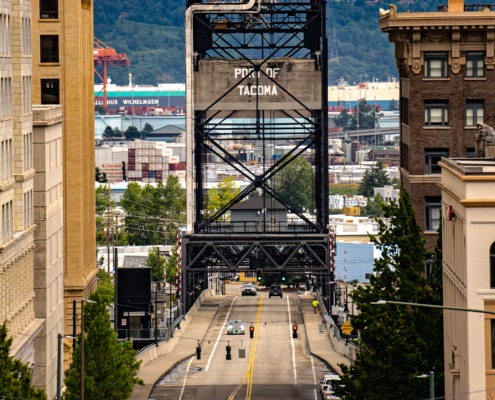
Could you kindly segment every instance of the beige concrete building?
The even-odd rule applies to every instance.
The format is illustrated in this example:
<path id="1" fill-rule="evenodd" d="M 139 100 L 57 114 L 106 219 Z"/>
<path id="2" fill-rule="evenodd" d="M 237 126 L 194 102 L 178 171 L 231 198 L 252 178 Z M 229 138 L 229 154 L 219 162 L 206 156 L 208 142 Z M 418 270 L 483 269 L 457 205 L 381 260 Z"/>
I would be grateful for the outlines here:
<path id="1" fill-rule="evenodd" d="M 494 158 L 478 159 L 442 159 L 440 165 L 442 169 L 440 186 L 442 193 L 443 269 L 444 306 L 483 310 L 495 312 L 495 162 Z M 495 395 L 495 315 L 473 312 L 444 310 L 444 334 L 446 399 L 471 400 L 492 399 Z"/>
<path id="2" fill-rule="evenodd" d="M 44 321 L 43 328 L 35 338 L 35 368 L 33 376 L 33 384 L 38 387 L 45 388 L 49 399 L 55 396 L 57 388 L 57 338 L 59 333 L 63 332 L 64 295 L 63 290 L 63 176 L 62 157 L 62 110 L 60 105 L 34 105 L 33 110 L 33 143 L 34 165 L 36 172 L 34 180 L 34 221 L 36 225 L 35 235 L 34 280 L 35 299 L 34 308 L 36 317 Z"/>
<path id="3" fill-rule="evenodd" d="M 21 0 L 0 0 L 0 209 L 0 323 L 6 322 L 9 333 L 14 339 L 11 355 L 32 366 L 36 364 L 35 345 L 35 338 L 43 332 L 43 320 L 35 316 L 35 282 L 34 278 L 35 228 L 33 211 L 35 171 L 33 167 L 33 140 L 31 94 L 31 79 L 30 2 Z"/>
<path id="4" fill-rule="evenodd" d="M 73 309 L 73 301 L 76 300 L 79 308 L 81 298 L 86 298 L 96 285 L 95 208 L 94 180 L 95 168 L 94 144 L 93 57 L 93 4 L 91 0 L 32 0 L 33 76 L 33 102 L 41 104 L 61 104 L 63 116 L 63 138 L 62 145 L 64 216 L 63 224 L 65 323 L 64 333 L 72 335 L 73 327 L 72 317 Z"/>

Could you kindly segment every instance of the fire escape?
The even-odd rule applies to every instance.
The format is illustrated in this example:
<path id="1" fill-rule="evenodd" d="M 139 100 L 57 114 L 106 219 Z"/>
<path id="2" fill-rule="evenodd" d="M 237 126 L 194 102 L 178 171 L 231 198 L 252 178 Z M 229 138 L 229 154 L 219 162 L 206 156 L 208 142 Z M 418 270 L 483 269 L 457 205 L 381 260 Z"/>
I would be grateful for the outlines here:
<path id="1" fill-rule="evenodd" d="M 314 278 L 325 294 L 333 277 L 334 240 L 328 226 L 328 157 L 327 98 L 328 54 L 325 27 L 325 0 L 286 0 L 212 1 L 188 0 L 186 12 L 186 28 L 187 174 L 188 207 L 187 230 L 182 242 L 183 291 L 187 308 L 192 304 L 198 291 L 203 288 L 211 274 L 243 271 L 275 276 L 283 274 Z M 227 165 L 227 175 L 245 183 L 240 193 L 221 209 L 211 209 L 206 192 L 214 185 L 221 165 Z M 304 201 L 287 193 L 287 172 L 302 159 L 311 165 L 310 193 Z"/>

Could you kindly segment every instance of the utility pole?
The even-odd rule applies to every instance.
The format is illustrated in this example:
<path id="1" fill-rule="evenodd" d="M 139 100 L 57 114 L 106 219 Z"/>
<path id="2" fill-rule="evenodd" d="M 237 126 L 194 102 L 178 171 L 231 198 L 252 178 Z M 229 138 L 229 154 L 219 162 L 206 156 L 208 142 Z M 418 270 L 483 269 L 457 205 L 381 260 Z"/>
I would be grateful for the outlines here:
<path id="1" fill-rule="evenodd" d="M 107 271 L 109 275 L 110 273 L 110 184 L 108 183 L 107 204 L 107 239 Z"/>

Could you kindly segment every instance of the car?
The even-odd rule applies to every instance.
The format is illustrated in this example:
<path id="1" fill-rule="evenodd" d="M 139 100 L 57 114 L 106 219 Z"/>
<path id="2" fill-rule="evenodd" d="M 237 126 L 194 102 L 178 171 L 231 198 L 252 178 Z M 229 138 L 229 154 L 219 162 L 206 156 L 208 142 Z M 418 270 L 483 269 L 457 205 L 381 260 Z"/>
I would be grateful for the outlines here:
<path id="1" fill-rule="evenodd" d="M 273 296 L 278 296 L 281 298 L 283 298 L 283 292 L 281 286 L 277 284 L 273 284 L 270 286 L 269 293 L 269 298 L 271 298 Z"/>
<path id="2" fill-rule="evenodd" d="M 250 295 L 255 296 L 257 295 L 257 288 L 255 285 L 251 284 L 244 284 L 241 289 L 241 294 L 242 296 L 246 296 Z"/>
<path id="3" fill-rule="evenodd" d="M 340 376 L 336 374 L 329 374 L 327 375 L 326 375 L 320 379 L 320 393 L 322 400 L 338 400 L 339 398 L 334 395 L 333 389 L 331 383 L 331 382 L 336 380 L 340 380 Z"/>
<path id="4" fill-rule="evenodd" d="M 228 322 L 227 327 L 227 335 L 232 335 L 245 334 L 245 324 L 240 320 L 232 320 Z"/>

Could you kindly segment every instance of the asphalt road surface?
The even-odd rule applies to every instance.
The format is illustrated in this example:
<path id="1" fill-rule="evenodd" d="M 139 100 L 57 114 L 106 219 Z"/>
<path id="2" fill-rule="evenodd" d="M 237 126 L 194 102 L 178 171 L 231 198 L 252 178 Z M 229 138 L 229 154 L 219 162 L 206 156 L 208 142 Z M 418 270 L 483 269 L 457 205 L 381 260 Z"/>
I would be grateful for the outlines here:
<path id="1" fill-rule="evenodd" d="M 321 362 L 309 355 L 303 329 L 298 329 L 298 337 L 293 339 L 293 326 L 302 324 L 302 316 L 297 298 L 294 294 L 285 291 L 283 298 L 268 298 L 268 291 L 260 291 L 256 297 L 240 297 L 240 289 L 234 288 L 234 295 L 227 297 L 217 310 L 214 320 L 201 343 L 201 360 L 194 357 L 180 364 L 154 387 L 150 399 L 157 400 L 168 399 L 187 400 L 198 399 L 213 400 L 254 399 L 258 400 L 271 399 L 320 399 L 319 388 L 319 379 L 329 372 Z M 246 326 L 246 333 L 242 335 L 227 335 L 226 323 L 233 319 L 242 320 Z M 231 360 L 227 360 L 227 346 L 231 346 Z M 255 327 L 253 338 L 250 338 L 249 329 L 251 325 Z"/>

